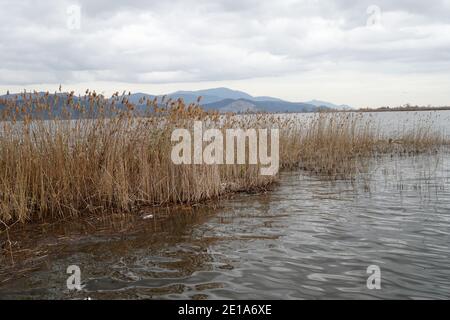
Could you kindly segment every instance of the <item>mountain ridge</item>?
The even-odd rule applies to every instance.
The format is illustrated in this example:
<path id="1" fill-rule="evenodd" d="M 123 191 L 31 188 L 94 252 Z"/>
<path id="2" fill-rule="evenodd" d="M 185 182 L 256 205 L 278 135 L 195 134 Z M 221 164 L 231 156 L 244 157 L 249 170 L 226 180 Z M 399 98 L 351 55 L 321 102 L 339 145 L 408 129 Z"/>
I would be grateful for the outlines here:
<path id="1" fill-rule="evenodd" d="M 218 110 L 222 112 L 243 112 L 243 110 L 252 111 L 277 112 L 312 112 L 324 109 L 349 110 L 354 108 L 347 105 L 338 105 L 328 102 L 317 100 L 312 100 L 308 102 L 291 102 L 279 98 L 267 96 L 253 96 L 245 92 L 224 87 L 214 88 L 190 91 L 186 91 L 182 90 L 164 95 L 146 95 L 150 99 L 165 97 L 177 100 L 181 98 L 187 104 L 193 103 L 197 102 L 199 97 L 201 97 L 200 103 L 205 109 L 212 110 Z M 134 96 L 133 94 L 128 98 L 131 103 L 137 103 L 142 96 Z"/>
<path id="2" fill-rule="evenodd" d="M 275 113 L 288 112 L 314 112 L 323 109 L 349 110 L 351 107 L 347 105 L 338 105 L 328 102 L 317 100 L 313 100 L 306 102 L 292 102 L 283 100 L 279 98 L 267 96 L 253 96 L 245 92 L 222 87 L 191 91 L 177 91 L 164 95 L 156 95 L 140 92 L 138 92 L 125 96 L 129 102 L 138 106 L 142 106 L 144 100 L 152 100 L 156 98 L 160 99 L 164 96 L 168 99 L 176 100 L 181 99 L 187 104 L 196 103 L 201 96 L 200 105 L 208 110 L 216 110 L 222 112 L 243 112 L 247 111 L 254 112 L 271 112 Z M 0 99 L 20 97 L 19 93 L 0 96 Z M 58 92 L 55 94 L 59 96 L 66 94 Z M 37 93 L 41 96 L 45 93 Z"/>

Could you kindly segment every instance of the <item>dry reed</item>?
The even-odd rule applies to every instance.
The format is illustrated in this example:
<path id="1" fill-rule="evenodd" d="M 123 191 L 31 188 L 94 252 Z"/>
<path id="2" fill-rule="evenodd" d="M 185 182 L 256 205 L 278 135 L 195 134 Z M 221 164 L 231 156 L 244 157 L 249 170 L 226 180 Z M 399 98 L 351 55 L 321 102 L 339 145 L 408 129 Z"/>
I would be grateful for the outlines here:
<path id="1" fill-rule="evenodd" d="M 227 192 L 264 188 L 276 181 L 276 177 L 260 176 L 258 165 L 174 165 L 170 158 L 172 144 L 169 137 L 175 128 L 191 127 L 193 120 L 201 120 L 212 126 L 220 126 L 223 130 L 230 127 L 247 128 L 279 127 L 281 131 L 280 142 L 280 160 L 283 168 L 299 168 L 334 179 L 350 177 L 362 168 L 363 160 L 377 153 L 396 152 L 422 152 L 437 148 L 444 141 L 431 130 L 416 129 L 393 140 L 382 136 L 370 123 L 361 117 L 346 113 L 320 113 L 302 124 L 293 118 L 264 114 L 239 116 L 235 115 L 220 115 L 216 112 L 204 112 L 198 103 L 186 105 L 181 100 L 171 101 L 144 100 L 139 102 L 146 108 L 139 108 L 128 102 L 127 95 L 115 94 L 110 100 L 93 92 L 87 91 L 83 98 L 74 97 L 74 93 L 57 95 L 25 93 L 18 97 L 0 102 L 3 106 L 0 133 L 0 220 L 5 223 L 13 221 L 27 221 L 79 215 L 83 213 L 103 212 L 108 210 L 131 211 L 140 206 L 176 203 L 194 203 L 207 199 L 215 198 Z"/>
<path id="2" fill-rule="evenodd" d="M 394 137 L 384 132 L 374 120 L 361 113 L 347 112 L 329 113 L 325 112 L 317 114 L 306 121 L 299 123 L 298 119 L 290 119 L 283 132 L 280 144 L 281 152 L 281 163 L 284 168 L 299 168 L 317 174 L 326 179 L 348 179 L 367 169 L 371 159 L 376 156 L 389 153 L 398 155 L 413 154 L 425 152 L 436 152 L 447 142 L 442 133 L 433 129 L 432 123 L 426 120 L 399 133 Z"/>

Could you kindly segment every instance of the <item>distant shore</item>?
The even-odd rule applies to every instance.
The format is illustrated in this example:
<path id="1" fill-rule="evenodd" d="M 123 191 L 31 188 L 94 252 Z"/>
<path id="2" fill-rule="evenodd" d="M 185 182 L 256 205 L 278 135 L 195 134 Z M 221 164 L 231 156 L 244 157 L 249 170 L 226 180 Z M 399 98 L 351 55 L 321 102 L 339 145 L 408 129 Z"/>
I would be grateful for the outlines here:
<path id="1" fill-rule="evenodd" d="M 411 112 L 412 111 L 439 111 L 450 110 L 450 106 L 445 106 L 447 107 L 398 107 L 394 108 L 384 107 L 374 109 L 364 108 L 357 109 L 351 110 L 344 110 L 342 111 L 361 112 L 390 112 L 407 111 Z"/>

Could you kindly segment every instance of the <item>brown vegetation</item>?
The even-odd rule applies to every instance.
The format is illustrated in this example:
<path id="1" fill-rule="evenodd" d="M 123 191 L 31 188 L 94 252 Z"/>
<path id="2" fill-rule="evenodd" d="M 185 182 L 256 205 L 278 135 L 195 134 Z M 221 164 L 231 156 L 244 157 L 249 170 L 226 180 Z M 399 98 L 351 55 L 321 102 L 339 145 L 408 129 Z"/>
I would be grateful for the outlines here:
<path id="1" fill-rule="evenodd" d="M 105 99 L 94 92 L 88 92 L 84 98 L 74 99 L 73 93 L 52 99 L 50 95 L 25 94 L 17 99 L 2 102 L 4 106 L 0 131 L 0 220 L 5 223 L 21 222 L 56 217 L 76 216 L 80 214 L 110 211 L 132 211 L 139 206 L 178 203 L 194 203 L 207 199 L 215 198 L 227 192 L 264 188 L 275 181 L 276 177 L 260 176 L 258 165 L 174 165 L 170 159 L 172 144 L 170 140 L 172 131 L 176 128 L 191 128 L 193 120 L 200 120 L 224 129 L 228 127 L 251 128 L 280 127 L 280 163 L 283 168 L 300 168 L 332 179 L 349 178 L 364 168 L 364 160 L 378 153 L 395 152 L 419 152 L 436 150 L 444 141 L 439 134 L 428 128 L 417 128 L 394 139 L 383 136 L 370 121 L 357 114 L 343 113 L 321 113 L 315 115 L 307 121 L 299 122 L 297 118 L 277 115 L 220 115 L 216 112 L 205 112 L 196 104 L 186 105 L 181 101 L 142 101 L 148 107 L 144 110 L 135 110 L 135 106 L 127 101 L 127 96 L 115 94 L 112 99 Z"/>

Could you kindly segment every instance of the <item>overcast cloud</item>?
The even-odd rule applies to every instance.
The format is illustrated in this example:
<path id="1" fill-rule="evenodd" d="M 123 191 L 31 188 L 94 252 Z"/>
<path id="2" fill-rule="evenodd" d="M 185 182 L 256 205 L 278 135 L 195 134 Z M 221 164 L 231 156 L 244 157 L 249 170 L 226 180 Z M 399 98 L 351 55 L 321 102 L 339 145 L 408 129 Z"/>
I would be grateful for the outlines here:
<path id="1" fill-rule="evenodd" d="M 102 0 L 94 1 L 0 1 L 0 86 L 1 90 L 23 88 L 51 88 L 60 83 L 68 87 L 81 88 L 89 84 L 99 91 L 109 92 L 125 86 L 133 90 L 157 93 L 173 89 L 196 89 L 222 85 L 244 90 L 257 95 L 275 95 L 292 100 L 325 99 L 361 106 L 393 105 L 403 103 L 450 105 L 450 0 L 425 1 L 421 0 L 374 1 L 346 0 L 341 1 L 297 0 L 272 1 L 254 0 L 227 1 L 223 0 L 127 1 L 122 3 Z M 81 8 L 80 21 L 77 15 L 77 8 Z"/>

